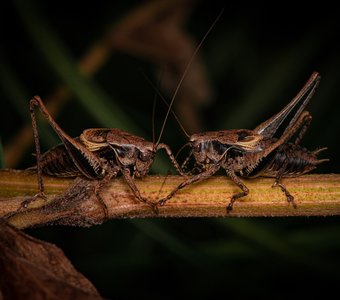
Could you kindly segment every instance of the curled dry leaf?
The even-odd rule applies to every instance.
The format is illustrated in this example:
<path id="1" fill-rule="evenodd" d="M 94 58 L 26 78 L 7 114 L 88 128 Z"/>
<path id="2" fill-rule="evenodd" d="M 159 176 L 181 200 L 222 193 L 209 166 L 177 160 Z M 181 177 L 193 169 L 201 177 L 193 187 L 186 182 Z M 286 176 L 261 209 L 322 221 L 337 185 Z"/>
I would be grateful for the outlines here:
<path id="1" fill-rule="evenodd" d="M 0 299 L 98 299 L 102 299 L 101 297 L 91 282 L 75 269 L 71 263 L 65 256 L 61 249 L 52 244 L 33 238 L 9 225 L 1 219 L 0 221 Z"/>

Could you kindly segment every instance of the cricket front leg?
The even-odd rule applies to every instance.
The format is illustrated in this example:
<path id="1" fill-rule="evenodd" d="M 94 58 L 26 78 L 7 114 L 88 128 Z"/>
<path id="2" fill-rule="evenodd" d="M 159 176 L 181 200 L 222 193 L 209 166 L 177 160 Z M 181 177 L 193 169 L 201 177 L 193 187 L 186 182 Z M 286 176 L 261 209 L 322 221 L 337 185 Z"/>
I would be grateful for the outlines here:
<path id="1" fill-rule="evenodd" d="M 242 191 L 242 192 L 235 194 L 232 196 L 230 201 L 226 209 L 227 209 L 227 213 L 229 213 L 232 211 L 234 202 L 238 199 L 243 197 L 249 194 L 249 190 L 237 176 L 234 171 L 230 170 L 227 169 L 226 172 L 227 174 L 230 178 Z"/>
<path id="2" fill-rule="evenodd" d="M 192 148 L 190 152 L 184 161 L 183 162 L 181 166 L 181 169 L 183 173 L 184 171 L 184 170 L 189 162 L 191 157 L 193 154 L 193 150 Z M 192 174 L 192 171 L 188 172 L 184 174 Z"/>
<path id="3" fill-rule="evenodd" d="M 146 204 L 151 207 L 154 212 L 157 213 L 158 213 L 157 203 L 155 203 L 145 198 L 141 195 L 139 190 L 135 183 L 135 182 L 130 173 L 130 170 L 127 168 L 122 168 L 121 171 L 126 181 L 137 200 L 139 201 Z"/>
<path id="4" fill-rule="evenodd" d="M 181 189 L 191 184 L 202 181 L 210 177 L 216 173 L 219 170 L 220 166 L 218 165 L 216 165 L 207 170 L 188 179 L 183 182 L 174 189 L 173 189 L 169 195 L 164 198 L 160 200 L 159 199 L 158 205 L 162 206 L 169 200 Z"/>
<path id="5" fill-rule="evenodd" d="M 186 176 L 183 172 L 181 167 L 180 167 L 173 154 L 169 146 L 165 144 L 161 143 L 157 146 L 157 150 L 162 149 L 164 149 L 166 152 L 170 160 L 177 171 L 181 176 Z"/>

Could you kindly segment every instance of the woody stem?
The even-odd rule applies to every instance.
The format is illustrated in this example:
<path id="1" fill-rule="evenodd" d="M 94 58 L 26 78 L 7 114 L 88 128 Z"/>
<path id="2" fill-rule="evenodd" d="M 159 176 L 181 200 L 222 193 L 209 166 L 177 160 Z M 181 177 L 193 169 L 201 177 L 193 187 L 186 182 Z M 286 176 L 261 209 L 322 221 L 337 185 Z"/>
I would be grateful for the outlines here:
<path id="1" fill-rule="evenodd" d="M 147 205 L 136 201 L 133 194 L 122 178 L 113 179 L 101 195 L 108 209 L 108 218 L 163 217 L 223 217 L 240 216 L 245 217 L 268 216 L 319 216 L 340 215 L 340 174 L 317 174 L 288 179 L 283 178 L 283 182 L 298 204 L 296 209 L 287 203 L 286 198 L 280 189 L 271 188 L 274 180 L 269 178 L 263 178 L 243 180 L 245 184 L 249 189 L 249 195 L 237 200 L 231 213 L 226 214 L 226 207 L 231 197 L 239 188 L 225 176 L 215 176 L 199 183 L 193 184 L 180 191 L 163 206 L 159 208 L 158 215 Z M 93 181 L 82 179 L 63 179 L 52 177 L 44 177 L 47 201 L 38 199 L 30 204 L 28 210 L 17 211 L 23 201 L 36 193 L 36 174 L 29 174 L 23 171 L 4 170 L 0 172 L 0 217 L 8 216 L 8 222 L 19 228 L 25 228 L 37 225 L 41 226 L 50 223 L 84 226 L 103 222 L 105 219 L 93 189 Z M 136 184 L 144 196 L 155 202 L 160 199 L 155 198 L 164 180 L 163 176 L 149 176 L 142 180 L 136 180 Z M 162 198 L 169 194 L 174 187 L 178 186 L 184 179 L 179 176 L 168 176 L 159 197 Z"/>

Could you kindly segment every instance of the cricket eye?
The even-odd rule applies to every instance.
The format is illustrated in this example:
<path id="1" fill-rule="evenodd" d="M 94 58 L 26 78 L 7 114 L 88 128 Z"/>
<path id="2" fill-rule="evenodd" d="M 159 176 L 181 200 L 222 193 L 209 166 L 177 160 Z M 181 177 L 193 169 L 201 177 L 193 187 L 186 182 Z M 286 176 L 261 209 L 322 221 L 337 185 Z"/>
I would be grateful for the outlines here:
<path id="1" fill-rule="evenodd" d="M 194 151 L 196 152 L 200 152 L 202 148 L 202 144 L 200 143 L 194 146 Z"/>
<path id="2" fill-rule="evenodd" d="M 144 162 L 146 162 L 150 160 L 151 158 L 151 153 L 147 152 L 140 152 L 139 155 L 139 159 Z"/>

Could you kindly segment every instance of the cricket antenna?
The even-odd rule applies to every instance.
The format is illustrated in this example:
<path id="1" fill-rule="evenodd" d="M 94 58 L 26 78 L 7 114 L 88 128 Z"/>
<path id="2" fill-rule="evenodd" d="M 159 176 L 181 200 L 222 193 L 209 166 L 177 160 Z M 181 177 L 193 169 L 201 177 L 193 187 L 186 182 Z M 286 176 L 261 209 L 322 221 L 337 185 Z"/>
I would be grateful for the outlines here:
<path id="1" fill-rule="evenodd" d="M 152 117 L 153 139 L 153 144 L 155 141 L 155 132 L 154 128 L 155 128 L 154 120 L 155 114 L 156 100 L 157 94 L 169 109 L 170 105 L 169 104 L 167 101 L 164 97 L 161 92 L 154 84 L 150 79 L 145 73 L 142 73 L 142 74 L 151 86 L 155 91 L 156 93 L 154 99 L 152 115 Z M 173 110 L 171 108 L 171 113 L 172 113 L 174 117 L 184 134 L 189 138 L 190 136 L 187 132 L 177 116 Z"/>
<path id="2" fill-rule="evenodd" d="M 153 100 L 152 115 L 152 143 L 155 144 L 155 114 L 156 106 L 157 94 L 158 94 L 156 89 L 156 94 L 155 92 Z M 147 80 L 151 83 L 151 82 L 144 72 L 143 74 Z M 157 84 L 158 86 L 161 80 L 161 75 L 159 79 Z"/>
<path id="3" fill-rule="evenodd" d="M 213 23 L 205 34 L 195 50 L 189 61 L 177 86 L 169 105 L 169 107 L 163 123 L 162 126 L 159 137 L 156 144 L 157 145 L 159 144 L 168 118 L 170 112 L 175 99 L 182 84 L 186 76 L 193 61 L 204 42 L 216 24 L 220 18 L 224 11 L 224 7 L 216 18 Z"/>

